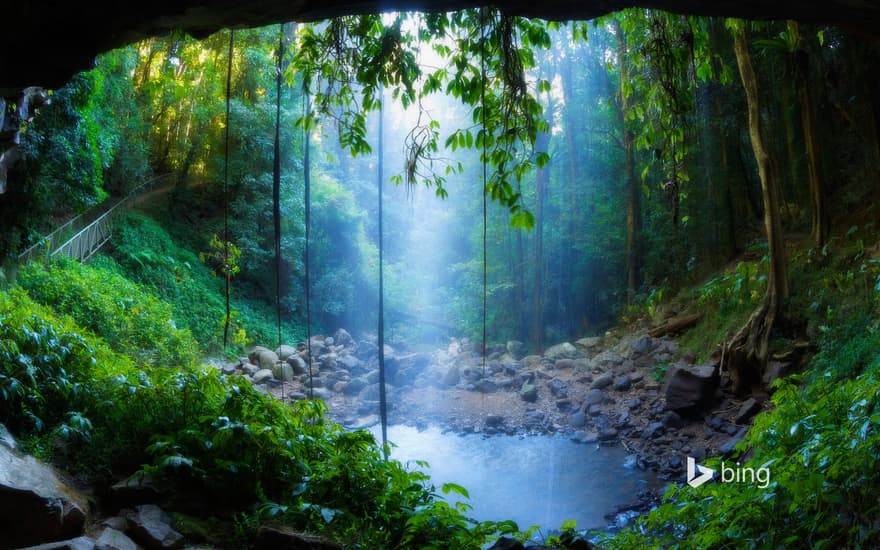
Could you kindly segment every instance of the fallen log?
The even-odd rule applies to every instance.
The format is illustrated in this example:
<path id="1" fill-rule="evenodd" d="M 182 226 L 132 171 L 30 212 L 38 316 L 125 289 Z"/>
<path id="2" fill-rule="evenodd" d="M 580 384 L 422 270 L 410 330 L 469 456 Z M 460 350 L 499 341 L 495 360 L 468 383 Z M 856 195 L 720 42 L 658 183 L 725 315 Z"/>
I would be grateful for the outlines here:
<path id="1" fill-rule="evenodd" d="M 696 313 L 694 314 L 682 315 L 669 319 L 659 326 L 649 330 L 648 334 L 652 337 L 657 338 L 668 334 L 672 334 L 680 332 L 696 324 L 701 317 L 701 313 Z"/>

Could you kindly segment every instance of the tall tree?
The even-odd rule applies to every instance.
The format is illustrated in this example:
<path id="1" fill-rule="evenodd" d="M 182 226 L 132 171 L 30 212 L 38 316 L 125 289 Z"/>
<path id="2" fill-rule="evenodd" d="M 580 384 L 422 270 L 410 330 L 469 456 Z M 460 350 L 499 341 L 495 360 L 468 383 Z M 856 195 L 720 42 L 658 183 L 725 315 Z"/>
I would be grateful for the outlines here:
<path id="1" fill-rule="evenodd" d="M 731 374 L 735 389 L 739 394 L 748 391 L 752 386 L 760 383 L 769 352 L 769 336 L 776 318 L 788 293 L 784 243 L 779 210 L 778 182 L 773 179 L 770 154 L 765 146 L 762 134 L 761 111 L 759 101 L 758 84 L 749 52 L 745 22 L 732 20 L 728 23 L 734 38 L 734 49 L 747 101 L 749 135 L 758 168 L 764 209 L 764 222 L 769 250 L 769 273 L 767 289 L 762 303 L 736 335 L 723 345 L 725 363 Z"/>

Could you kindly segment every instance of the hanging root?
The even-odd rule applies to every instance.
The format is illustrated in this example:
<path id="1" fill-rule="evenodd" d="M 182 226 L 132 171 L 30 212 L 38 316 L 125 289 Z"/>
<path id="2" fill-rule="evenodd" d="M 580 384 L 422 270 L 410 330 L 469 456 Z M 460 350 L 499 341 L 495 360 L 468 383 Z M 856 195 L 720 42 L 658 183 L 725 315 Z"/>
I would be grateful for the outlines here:
<path id="1" fill-rule="evenodd" d="M 769 353 L 769 339 L 776 315 L 775 299 L 768 297 L 763 300 L 762 304 L 750 317 L 743 327 L 728 341 L 722 345 L 722 369 L 727 369 L 731 378 L 734 392 L 740 395 L 750 393 L 752 389 L 761 385 L 764 371 Z"/>

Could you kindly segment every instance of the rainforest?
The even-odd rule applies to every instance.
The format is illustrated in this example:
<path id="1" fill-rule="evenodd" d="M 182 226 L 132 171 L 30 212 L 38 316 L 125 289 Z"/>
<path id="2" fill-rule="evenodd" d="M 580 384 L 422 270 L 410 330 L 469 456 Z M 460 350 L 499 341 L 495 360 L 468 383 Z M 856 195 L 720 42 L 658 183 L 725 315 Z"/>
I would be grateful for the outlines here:
<path id="1" fill-rule="evenodd" d="M 768 11 L 610 6 L 591 12 L 556 6 L 454 6 L 382 12 L 374 6 L 329 3 L 297 18 L 280 8 L 192 8 L 181 16 L 158 5 L 130 18 L 106 15 L 107 33 L 88 37 L 95 22 L 58 32 L 83 34 L 51 64 L 10 57 L 0 70 L 0 548 L 516 549 L 521 548 L 871 548 L 880 546 L 880 211 L 880 46 L 870 23 L 877 12 Z"/>

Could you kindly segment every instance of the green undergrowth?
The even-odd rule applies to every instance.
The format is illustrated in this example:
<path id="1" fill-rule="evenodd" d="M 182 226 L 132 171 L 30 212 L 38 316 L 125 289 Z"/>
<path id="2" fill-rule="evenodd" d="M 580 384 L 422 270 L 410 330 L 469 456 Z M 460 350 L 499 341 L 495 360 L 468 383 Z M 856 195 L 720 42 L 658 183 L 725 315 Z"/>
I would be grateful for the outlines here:
<path id="1" fill-rule="evenodd" d="M 114 231 L 111 254 L 93 260 L 93 264 L 115 271 L 132 281 L 154 292 L 173 307 L 174 317 L 179 326 L 189 329 L 204 352 L 214 353 L 223 350 L 223 326 L 225 318 L 224 278 L 217 276 L 201 261 L 196 253 L 178 245 L 163 227 L 151 218 L 131 212 L 121 220 Z M 278 338 L 277 327 L 271 320 L 275 320 L 275 310 L 271 305 L 237 296 L 233 287 L 231 303 L 232 315 L 230 341 L 241 352 L 245 344 L 274 345 Z M 282 337 L 285 342 L 295 342 L 304 338 L 304 329 L 288 321 L 282 321 Z"/>
<path id="2" fill-rule="evenodd" d="M 240 377 L 222 378 L 214 368 L 185 365 L 156 367 L 145 365 L 110 346 L 71 317 L 36 302 L 21 288 L 0 292 L 0 418 L 31 452 L 51 460 L 83 480 L 100 487 L 139 472 L 171 483 L 177 495 L 192 495 L 223 510 L 238 510 L 228 532 L 211 534 L 211 529 L 202 529 L 202 536 L 228 537 L 211 542 L 245 548 L 258 525 L 267 521 L 286 524 L 302 530 L 323 534 L 351 548 L 477 548 L 497 533 L 512 533 L 522 538 L 512 523 L 477 523 L 466 518 L 466 508 L 453 507 L 441 500 L 426 475 L 385 459 L 373 436 L 366 431 L 348 432 L 327 419 L 322 401 L 301 401 L 287 406 L 260 392 Z M 115 318 L 118 305 L 107 299 L 88 305 L 91 316 Z M 145 302 L 146 315 L 165 313 L 161 304 Z M 54 278 L 35 270 L 27 275 L 32 290 L 41 277 Z M 88 277 L 67 265 L 63 276 Z M 96 330 L 107 331 L 106 322 L 95 322 Z M 443 491 L 466 492 L 452 484 Z M 64 306 L 76 315 L 81 310 Z"/>
<path id="3" fill-rule="evenodd" d="M 737 452 L 753 451 L 743 467 L 770 469 L 770 484 L 710 482 L 695 488 L 686 485 L 672 487 L 665 496 L 665 504 L 641 519 L 636 527 L 603 541 L 609 548 L 877 548 L 880 544 L 880 446 L 880 309 L 880 265 L 866 254 L 860 236 L 852 232 L 820 250 L 796 250 L 789 259 L 791 297 L 785 305 L 786 325 L 773 336 L 777 343 L 790 337 L 809 338 L 818 349 L 802 373 L 777 381 L 772 388 L 773 409 L 759 415 Z M 763 269 L 740 266 L 710 281 L 695 292 L 698 300 L 704 296 L 702 322 L 681 339 L 684 345 L 708 354 L 725 334 L 736 329 L 755 305 L 750 281 L 758 281 Z M 703 465 L 721 470 L 720 458 L 703 461 Z M 735 467 L 735 459 L 729 458 L 726 466 Z"/>

